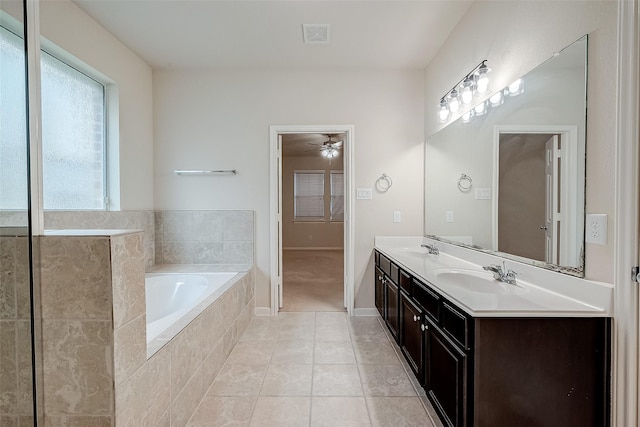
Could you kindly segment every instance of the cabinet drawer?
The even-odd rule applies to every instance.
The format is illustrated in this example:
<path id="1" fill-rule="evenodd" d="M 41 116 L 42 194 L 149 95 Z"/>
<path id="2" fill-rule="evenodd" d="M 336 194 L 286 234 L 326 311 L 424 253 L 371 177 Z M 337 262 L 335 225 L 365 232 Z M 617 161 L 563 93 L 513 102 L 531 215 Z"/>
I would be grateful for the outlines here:
<path id="1" fill-rule="evenodd" d="M 374 257 L 375 265 L 379 266 L 380 264 L 380 253 L 377 251 L 374 252 Z"/>
<path id="2" fill-rule="evenodd" d="M 399 283 L 399 274 L 400 270 L 398 266 L 392 262 L 391 263 L 389 276 L 394 283 L 397 284 Z"/>
<path id="3" fill-rule="evenodd" d="M 413 278 L 413 297 L 422 307 L 430 318 L 436 322 L 436 323 L 440 321 L 440 296 L 433 292 L 420 282 Z"/>
<path id="4" fill-rule="evenodd" d="M 470 349 L 468 326 L 469 326 L 467 317 L 454 308 L 446 302 L 443 302 L 442 307 L 441 325 L 443 330 L 457 343 L 461 345 L 466 350 Z"/>
<path id="5" fill-rule="evenodd" d="M 379 254 L 379 264 L 380 268 L 386 275 L 390 276 L 391 274 L 391 261 L 385 256 L 381 254 Z"/>
<path id="6" fill-rule="evenodd" d="M 400 288 L 404 290 L 407 294 L 411 295 L 412 290 L 411 289 L 412 277 L 407 273 L 401 270 L 400 269 L 399 280 L 399 284 Z"/>

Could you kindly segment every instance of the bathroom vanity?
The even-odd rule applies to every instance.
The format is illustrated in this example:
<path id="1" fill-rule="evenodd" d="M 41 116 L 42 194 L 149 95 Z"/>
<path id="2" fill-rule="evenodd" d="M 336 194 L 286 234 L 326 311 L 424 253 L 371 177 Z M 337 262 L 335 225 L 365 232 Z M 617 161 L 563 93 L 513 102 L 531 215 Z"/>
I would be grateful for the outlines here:
<path id="1" fill-rule="evenodd" d="M 375 259 L 375 305 L 444 425 L 460 427 L 505 426 L 609 426 L 610 338 L 611 320 L 608 314 L 610 288 L 592 283 L 585 286 L 586 302 L 519 279 L 515 285 L 495 281 L 492 274 L 481 269 L 485 260 L 496 261 L 485 254 L 478 253 L 474 263 L 454 255 L 464 249 L 440 242 L 441 254 L 428 254 L 417 238 L 376 238 Z M 535 267 L 510 262 L 509 267 L 515 269 L 530 281 L 548 276 L 552 282 L 559 273 L 541 271 L 541 277 L 531 273 Z M 581 279 L 567 278 L 569 282 Z"/>

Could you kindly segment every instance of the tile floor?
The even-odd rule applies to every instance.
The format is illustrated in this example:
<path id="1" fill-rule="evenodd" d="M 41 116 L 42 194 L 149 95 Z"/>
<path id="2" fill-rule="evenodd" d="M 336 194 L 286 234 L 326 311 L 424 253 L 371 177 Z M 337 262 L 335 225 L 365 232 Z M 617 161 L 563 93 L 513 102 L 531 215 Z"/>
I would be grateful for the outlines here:
<path id="1" fill-rule="evenodd" d="M 408 426 L 435 427 L 423 404 L 424 394 L 418 395 L 402 362 L 377 317 L 349 317 L 344 313 L 332 312 L 281 313 L 275 317 L 255 317 L 234 349 L 190 421 L 188 427 L 235 426 L 283 427 L 288 426 L 354 426 Z"/>

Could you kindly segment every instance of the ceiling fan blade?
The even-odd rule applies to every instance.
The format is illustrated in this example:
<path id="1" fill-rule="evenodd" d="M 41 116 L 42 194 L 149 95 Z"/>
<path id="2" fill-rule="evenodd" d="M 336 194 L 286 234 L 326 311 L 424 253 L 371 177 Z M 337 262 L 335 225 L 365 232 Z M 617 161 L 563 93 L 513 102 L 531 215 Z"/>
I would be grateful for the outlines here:
<path id="1" fill-rule="evenodd" d="M 337 148 L 341 147 L 343 145 L 343 141 L 338 141 L 334 143 L 333 142 L 333 146 Z"/>
<path id="2" fill-rule="evenodd" d="M 303 151 L 305 152 L 315 151 L 322 150 L 322 147 L 316 147 L 318 148 L 313 148 L 306 150 Z"/>

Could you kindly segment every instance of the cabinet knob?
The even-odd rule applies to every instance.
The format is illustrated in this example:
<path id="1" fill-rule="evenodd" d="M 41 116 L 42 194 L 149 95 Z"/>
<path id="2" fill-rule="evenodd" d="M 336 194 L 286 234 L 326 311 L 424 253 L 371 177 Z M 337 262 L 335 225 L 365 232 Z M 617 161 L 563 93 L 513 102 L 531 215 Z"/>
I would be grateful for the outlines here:
<path id="1" fill-rule="evenodd" d="M 414 321 L 418 321 L 420 320 L 420 316 L 414 315 L 413 318 Z"/>
<path id="2" fill-rule="evenodd" d="M 423 332 L 427 330 L 428 330 L 428 326 L 424 324 L 421 324 L 421 329 Z"/>
<path id="3" fill-rule="evenodd" d="M 379 275 L 378 278 L 378 280 L 382 281 L 383 280 L 383 276 L 381 275 Z"/>

